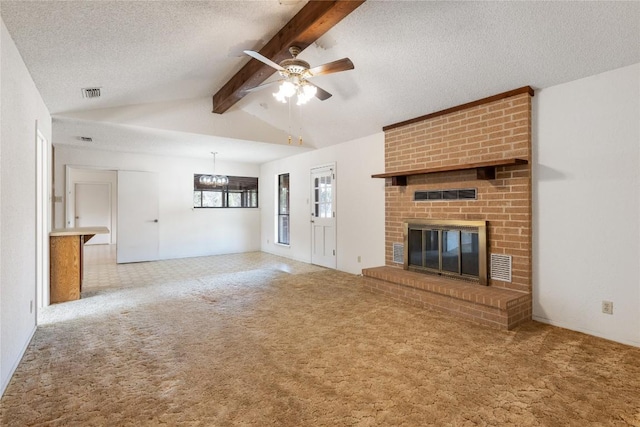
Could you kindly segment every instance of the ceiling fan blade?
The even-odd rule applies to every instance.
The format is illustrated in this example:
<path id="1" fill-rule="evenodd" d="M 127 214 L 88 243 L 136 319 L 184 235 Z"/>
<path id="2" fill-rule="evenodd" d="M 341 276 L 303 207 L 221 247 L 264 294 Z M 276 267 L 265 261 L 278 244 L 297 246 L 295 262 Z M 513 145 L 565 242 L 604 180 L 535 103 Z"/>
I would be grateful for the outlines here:
<path id="1" fill-rule="evenodd" d="M 309 84 L 316 87 L 317 91 L 315 95 L 315 97 L 322 101 L 326 100 L 332 96 L 332 94 L 328 92 L 314 84 L 307 81 L 307 84 Z"/>
<path id="2" fill-rule="evenodd" d="M 253 92 L 258 91 L 282 82 L 285 81 L 282 79 L 280 80 L 274 81 L 266 83 L 247 89 L 243 90 L 246 92 Z"/>
<path id="3" fill-rule="evenodd" d="M 332 73 L 354 69 L 354 65 L 349 58 L 344 58 L 332 62 L 317 66 L 313 68 L 309 69 L 309 73 L 313 76 L 324 75 Z"/>
<path id="4" fill-rule="evenodd" d="M 265 57 L 257 52 L 248 50 L 244 50 L 244 53 L 266 64 L 279 71 L 283 71 L 285 69 L 279 65 L 271 60 Z"/>

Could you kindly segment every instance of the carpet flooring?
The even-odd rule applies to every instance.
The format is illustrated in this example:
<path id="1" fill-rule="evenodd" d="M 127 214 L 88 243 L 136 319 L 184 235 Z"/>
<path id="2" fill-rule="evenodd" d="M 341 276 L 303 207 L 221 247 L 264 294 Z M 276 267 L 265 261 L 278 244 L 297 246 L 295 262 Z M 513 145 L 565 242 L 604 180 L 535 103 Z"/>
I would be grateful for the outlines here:
<path id="1" fill-rule="evenodd" d="M 49 306 L 40 313 L 38 329 L 0 403 L 0 425 L 5 426 L 387 426 L 640 426 L 640 349 L 532 321 L 512 331 L 499 331 L 404 304 L 363 290 L 360 277 L 258 253 L 121 265 L 105 265 L 87 281 L 81 300 Z"/>

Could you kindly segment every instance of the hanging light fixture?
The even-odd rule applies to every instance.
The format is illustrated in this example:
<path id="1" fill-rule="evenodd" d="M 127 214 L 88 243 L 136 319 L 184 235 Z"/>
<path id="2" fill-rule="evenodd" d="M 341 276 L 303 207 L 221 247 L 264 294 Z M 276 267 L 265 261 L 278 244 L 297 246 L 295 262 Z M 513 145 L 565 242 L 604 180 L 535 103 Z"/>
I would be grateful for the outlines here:
<path id="1" fill-rule="evenodd" d="M 278 92 L 272 94 L 278 102 L 287 103 L 288 99 L 293 97 L 295 95 L 297 98 L 297 105 L 304 105 L 317 94 L 317 88 L 315 85 L 311 84 L 304 79 L 302 79 L 297 76 L 291 76 L 280 84 Z"/>
<path id="2" fill-rule="evenodd" d="M 287 103 L 289 99 L 296 95 L 297 99 L 297 105 L 302 105 L 306 103 L 315 96 L 322 101 L 329 99 L 332 95 L 328 92 L 308 81 L 308 79 L 318 76 L 330 74 L 354 69 L 354 65 L 349 58 L 345 58 L 311 68 L 309 63 L 297 57 L 302 52 L 299 46 L 292 45 L 288 48 L 292 58 L 285 59 L 277 63 L 257 52 L 245 49 L 244 53 L 274 69 L 277 70 L 282 79 L 278 81 L 273 81 L 243 90 L 246 92 L 251 92 L 264 89 L 278 83 L 278 91 L 272 94 L 279 102 Z"/>
<path id="3" fill-rule="evenodd" d="M 313 75 L 307 62 L 296 58 L 300 52 L 300 48 L 296 46 L 291 46 L 289 50 L 293 59 L 286 59 L 279 64 L 274 64 L 283 78 L 276 93 L 272 94 L 279 102 L 286 103 L 291 98 L 296 96 L 297 100 L 297 105 L 303 105 L 316 95 L 317 91 L 316 86 L 306 80 Z"/>
<path id="4" fill-rule="evenodd" d="M 228 177 L 225 175 L 216 175 L 216 156 L 217 152 L 210 152 L 213 156 L 213 161 L 214 165 L 213 170 L 213 175 L 201 175 L 199 179 L 200 184 L 218 187 L 228 185 L 229 181 Z"/>

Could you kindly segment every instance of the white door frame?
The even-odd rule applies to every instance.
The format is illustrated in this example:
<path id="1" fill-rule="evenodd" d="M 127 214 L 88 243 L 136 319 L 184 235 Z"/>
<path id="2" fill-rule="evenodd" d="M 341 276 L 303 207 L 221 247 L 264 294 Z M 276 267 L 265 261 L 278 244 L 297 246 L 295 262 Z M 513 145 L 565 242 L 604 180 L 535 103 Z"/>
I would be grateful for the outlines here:
<path id="1" fill-rule="evenodd" d="M 36 300 L 35 307 L 31 306 L 31 310 L 36 309 L 36 320 L 38 309 L 49 305 L 50 301 L 49 282 L 49 234 L 51 230 L 51 212 L 50 208 L 51 196 L 51 183 L 50 179 L 51 163 L 51 152 L 49 143 L 39 130 L 36 122 L 36 136 L 35 140 L 36 148 L 36 186 L 35 190 L 36 198 L 36 258 Z"/>
<path id="2" fill-rule="evenodd" d="M 311 238 L 310 255 L 311 263 L 335 269 L 337 268 L 337 202 L 337 176 L 336 163 L 334 162 L 316 166 L 311 168 L 310 173 L 310 178 L 309 182 L 311 206 L 311 221 L 310 226 Z M 314 172 L 317 172 L 330 169 L 332 178 L 331 182 L 332 188 L 332 207 L 333 235 L 330 237 L 333 242 L 333 255 L 330 261 L 322 262 L 314 262 L 314 258 L 313 255 L 315 242 L 314 237 L 314 231 L 315 223 L 318 219 L 314 217 L 314 208 L 315 196 L 313 193 L 314 184 L 313 179 Z"/>

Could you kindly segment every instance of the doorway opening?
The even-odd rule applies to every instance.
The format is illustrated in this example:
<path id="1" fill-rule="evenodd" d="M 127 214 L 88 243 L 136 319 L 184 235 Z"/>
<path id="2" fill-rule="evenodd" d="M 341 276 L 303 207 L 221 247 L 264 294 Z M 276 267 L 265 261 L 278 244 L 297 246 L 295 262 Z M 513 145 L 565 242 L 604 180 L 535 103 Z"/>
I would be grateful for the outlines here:
<path id="1" fill-rule="evenodd" d="M 113 170 L 95 169 L 70 166 L 66 166 L 66 192 L 67 196 L 65 214 L 65 228 L 103 226 L 109 228 L 109 233 L 94 236 L 86 245 L 106 244 L 117 245 L 117 172 Z"/>

